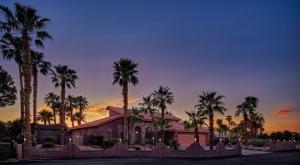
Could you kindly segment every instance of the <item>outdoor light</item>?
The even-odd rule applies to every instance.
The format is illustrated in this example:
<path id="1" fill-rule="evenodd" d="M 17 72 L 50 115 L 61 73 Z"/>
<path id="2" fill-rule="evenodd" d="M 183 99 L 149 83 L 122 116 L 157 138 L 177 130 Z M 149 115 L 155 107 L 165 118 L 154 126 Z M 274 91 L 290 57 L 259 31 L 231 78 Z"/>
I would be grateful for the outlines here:
<path id="1" fill-rule="evenodd" d="M 154 137 L 152 137 L 152 140 L 154 140 Z"/>
<path id="2" fill-rule="evenodd" d="M 119 142 L 122 142 L 122 140 L 123 139 L 119 138 Z"/>
<path id="3" fill-rule="evenodd" d="M 222 142 L 222 138 L 220 138 L 219 141 Z"/>
<path id="4" fill-rule="evenodd" d="M 198 139 L 194 138 L 194 142 L 196 142 L 196 140 Z"/>
<path id="5" fill-rule="evenodd" d="M 277 142 L 281 141 L 279 140 L 278 138 Z"/>
<path id="6" fill-rule="evenodd" d="M 76 138 L 80 137 L 78 136 L 77 134 Z"/>
<path id="7" fill-rule="evenodd" d="M 73 141 L 71 140 L 73 139 L 69 138 L 69 142 Z"/>
<path id="8" fill-rule="evenodd" d="M 285 140 L 284 138 L 283 142 L 287 141 Z"/>
<path id="9" fill-rule="evenodd" d="M 241 142 L 241 138 L 237 139 L 240 141 L 238 142 Z"/>
<path id="10" fill-rule="evenodd" d="M 269 142 L 272 142 L 271 138 L 270 140 L 269 138 Z"/>
<path id="11" fill-rule="evenodd" d="M 161 138 L 159 138 L 159 142 L 161 142 Z"/>
<path id="12" fill-rule="evenodd" d="M 137 134 L 138 134 L 138 131 L 134 132 Z"/>
<path id="13" fill-rule="evenodd" d="M 22 139 L 25 141 L 23 142 L 26 142 L 26 138 Z"/>

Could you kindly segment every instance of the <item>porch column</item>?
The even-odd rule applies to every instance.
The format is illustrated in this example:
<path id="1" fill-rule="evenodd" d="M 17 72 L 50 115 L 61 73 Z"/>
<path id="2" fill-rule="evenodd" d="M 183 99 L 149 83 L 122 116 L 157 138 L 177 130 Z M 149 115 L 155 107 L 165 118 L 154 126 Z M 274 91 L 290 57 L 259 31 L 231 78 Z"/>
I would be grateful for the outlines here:
<path id="1" fill-rule="evenodd" d="M 141 127 L 141 136 L 142 144 L 145 145 L 145 125 Z"/>

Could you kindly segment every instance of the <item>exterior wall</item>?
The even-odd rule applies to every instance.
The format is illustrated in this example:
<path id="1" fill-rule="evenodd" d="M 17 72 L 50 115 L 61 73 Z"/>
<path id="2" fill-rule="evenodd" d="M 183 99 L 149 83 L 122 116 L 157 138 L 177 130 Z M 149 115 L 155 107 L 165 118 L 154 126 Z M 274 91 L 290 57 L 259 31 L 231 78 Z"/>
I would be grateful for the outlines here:
<path id="1" fill-rule="evenodd" d="M 56 143 L 59 143 L 60 141 L 61 130 L 59 129 L 37 129 L 37 142 L 38 144 L 42 144 L 46 138 L 50 137 L 54 139 Z"/>
<path id="2" fill-rule="evenodd" d="M 194 133 L 179 133 L 178 132 L 177 137 L 178 142 L 182 148 L 185 148 L 189 146 L 194 143 Z M 199 133 L 199 141 L 200 145 L 205 146 L 208 144 L 207 136 L 208 136 L 207 134 L 203 134 Z"/>
<path id="3" fill-rule="evenodd" d="M 122 126 L 123 119 L 116 119 L 116 120 L 106 123 L 96 127 L 86 128 L 79 129 L 73 130 L 71 131 L 71 135 L 72 139 L 75 143 L 80 145 L 85 144 L 90 144 L 93 136 L 102 136 L 107 139 L 113 138 L 119 138 L 118 129 L 121 125 Z M 109 135 L 108 131 L 111 131 L 111 137 L 109 137 Z"/>
<path id="4" fill-rule="evenodd" d="M 112 149 L 106 150 L 81 150 L 74 144 L 69 143 L 66 145 L 58 149 L 59 150 L 41 149 L 37 150 L 28 144 L 23 144 L 23 159 L 52 159 L 75 158 L 89 158 L 112 157 L 148 157 L 171 158 L 206 158 L 215 157 L 234 156 L 241 155 L 241 148 L 239 144 L 236 149 L 226 149 L 222 142 L 216 145 L 216 150 L 211 151 L 205 150 L 200 145 L 195 143 L 190 146 L 185 150 L 172 150 L 168 148 L 162 143 L 158 144 L 150 151 L 129 151 L 127 144 L 119 144 L 115 145 Z"/>

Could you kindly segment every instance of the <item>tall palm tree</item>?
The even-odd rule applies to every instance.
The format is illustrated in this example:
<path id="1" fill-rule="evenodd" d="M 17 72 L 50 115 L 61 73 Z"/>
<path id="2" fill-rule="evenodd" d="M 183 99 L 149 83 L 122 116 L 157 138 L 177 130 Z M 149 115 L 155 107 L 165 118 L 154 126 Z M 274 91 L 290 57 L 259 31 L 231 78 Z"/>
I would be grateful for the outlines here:
<path id="1" fill-rule="evenodd" d="M 199 97 L 198 103 L 196 106 L 198 109 L 199 110 L 203 111 L 204 114 L 209 117 L 209 122 L 210 140 L 210 150 L 213 150 L 214 142 L 214 111 L 223 115 L 226 108 L 225 109 L 223 100 L 224 96 L 220 95 L 219 95 L 215 92 L 202 92 L 201 96 L 200 94 Z"/>
<path id="2" fill-rule="evenodd" d="M 170 88 L 168 87 L 159 86 L 159 89 L 154 91 L 152 94 L 154 99 L 153 98 L 154 106 L 160 108 L 161 112 L 161 119 L 164 120 L 165 118 L 165 112 L 167 108 L 167 104 L 172 104 L 174 101 L 174 97 L 173 93 L 172 93 Z M 161 130 L 161 137 L 163 143 L 165 138 L 164 130 Z"/>
<path id="3" fill-rule="evenodd" d="M 232 129 L 231 130 L 232 122 L 232 116 L 231 115 L 227 115 L 226 118 L 226 119 L 228 123 L 229 133 L 229 138 L 228 136 L 229 142 L 230 145 L 231 143 Z"/>
<path id="4" fill-rule="evenodd" d="M 59 110 L 60 106 L 60 97 L 54 93 L 53 92 L 49 92 L 44 98 L 44 103 L 49 107 L 52 109 L 54 124 L 56 124 L 56 114 Z"/>
<path id="5" fill-rule="evenodd" d="M 131 84 L 134 86 L 138 84 L 139 83 L 137 75 L 138 73 L 138 69 L 137 71 L 138 64 L 133 62 L 131 59 L 123 58 L 121 58 L 118 62 L 114 62 L 113 66 L 114 70 L 113 75 L 113 85 L 118 84 L 122 87 L 123 103 L 124 117 L 123 130 L 124 136 L 124 141 L 127 142 L 128 142 L 128 85 Z"/>
<path id="6" fill-rule="evenodd" d="M 21 42 L 21 38 L 11 36 L 8 32 L 7 35 L 3 35 L 1 40 L 0 40 L 3 57 L 8 60 L 14 59 L 18 67 L 19 78 L 20 86 L 20 93 L 19 91 L 20 97 L 20 115 L 21 123 L 22 131 L 25 124 L 24 123 L 24 96 L 23 77 L 23 73 L 22 68 L 23 62 L 21 52 L 22 47 Z"/>
<path id="7" fill-rule="evenodd" d="M 154 108 L 154 101 L 152 95 L 148 95 L 150 96 L 144 97 L 142 98 L 142 102 L 138 104 L 142 107 L 141 108 L 146 114 L 149 113 L 151 117 L 153 128 L 155 129 L 154 123 L 155 121 L 154 113 L 158 111 L 158 110 Z"/>
<path id="8" fill-rule="evenodd" d="M 44 57 L 43 53 L 38 52 L 31 50 L 32 62 L 32 67 L 33 85 L 33 123 L 36 123 L 37 107 L 37 99 L 38 81 L 38 75 L 39 71 L 42 75 L 47 75 L 50 69 L 51 65 L 51 63 L 47 61 L 44 61 Z"/>
<path id="9" fill-rule="evenodd" d="M 85 122 L 86 116 L 85 114 L 80 114 L 80 112 L 76 112 L 75 114 L 74 112 L 74 120 L 78 122 L 77 123 L 79 126 L 82 121 Z"/>
<path id="10" fill-rule="evenodd" d="M 66 103 L 68 111 L 68 116 L 70 116 L 71 124 L 72 122 L 72 127 L 74 127 L 74 115 L 73 113 L 74 109 L 78 108 L 78 102 L 77 97 L 76 97 L 72 95 L 68 95 L 66 99 Z"/>
<path id="11" fill-rule="evenodd" d="M 244 126 L 243 130 L 244 138 L 246 138 L 247 131 L 248 125 L 249 122 L 250 124 L 250 130 L 251 136 L 253 133 L 253 126 L 252 122 L 249 121 L 249 116 L 254 113 L 256 108 L 257 108 L 258 100 L 257 98 L 252 96 L 247 96 L 249 97 L 246 97 L 244 102 L 237 106 L 237 110 L 235 114 L 235 116 L 240 116 L 238 115 L 243 114 L 243 118 L 244 122 L 243 121 Z"/>
<path id="12" fill-rule="evenodd" d="M 18 3 L 15 3 L 15 10 L 13 11 L 5 6 L 0 6 L 0 9 L 4 15 L 5 20 L 1 24 L 0 28 L 4 31 L 4 35 L 20 36 L 21 40 L 21 46 L 22 44 L 21 53 L 23 62 L 22 65 L 24 80 L 24 102 L 25 120 L 24 133 L 25 143 L 31 143 L 30 114 L 30 99 L 31 91 L 32 63 L 30 49 L 32 43 L 34 40 L 35 45 L 39 47 L 43 47 L 43 43 L 42 41 L 46 39 L 51 37 L 47 32 L 43 30 L 48 22 L 49 22 L 49 18 L 43 18 L 38 15 L 36 9 L 31 7 L 22 5 Z"/>
<path id="13" fill-rule="evenodd" d="M 217 130 L 219 134 L 219 138 L 220 136 L 222 131 L 222 127 L 223 123 L 222 119 L 216 119 L 216 124 L 218 125 L 218 129 Z"/>
<path id="14" fill-rule="evenodd" d="M 82 116 L 84 110 L 85 110 L 89 103 L 86 97 L 82 96 L 78 96 L 77 98 L 76 96 L 76 104 L 78 109 L 79 107 L 79 112 Z M 81 125 L 81 121 L 80 119 L 79 125 Z"/>
<path id="15" fill-rule="evenodd" d="M 48 125 L 50 125 L 50 121 L 54 120 L 53 119 L 53 113 L 50 111 L 46 109 L 42 109 L 42 110 L 38 112 L 37 119 L 38 120 L 44 122 L 44 124 L 45 126 L 48 121 Z"/>
<path id="16" fill-rule="evenodd" d="M 263 126 L 265 122 L 265 120 L 263 116 L 263 114 L 260 114 L 256 112 L 257 113 L 253 113 L 252 116 L 253 121 L 250 122 L 253 122 L 254 130 L 254 136 L 257 136 L 258 135 L 258 131 L 259 131 L 259 135 L 261 135 L 264 129 Z"/>
<path id="17" fill-rule="evenodd" d="M 208 118 L 206 118 L 204 113 L 201 111 L 192 111 L 190 112 L 185 112 L 188 116 L 188 120 L 186 120 L 184 121 L 184 125 L 185 129 L 193 128 L 194 130 L 194 134 L 195 142 L 198 143 L 199 143 L 199 134 L 198 129 L 203 125 L 205 125 L 205 120 Z"/>
<path id="18" fill-rule="evenodd" d="M 128 110 L 128 121 L 130 128 L 131 135 L 134 135 L 134 124 L 139 123 L 141 123 L 143 120 L 143 116 L 141 114 L 143 111 L 140 109 L 136 107 L 132 107 L 132 108 Z M 133 144 L 133 141 L 132 142 Z"/>
<path id="19" fill-rule="evenodd" d="M 66 88 L 70 88 L 69 89 L 73 87 L 75 88 L 75 85 L 76 81 L 78 78 L 76 74 L 76 71 L 69 68 L 65 65 L 59 65 L 54 67 L 55 69 L 55 70 L 51 72 L 52 76 L 52 82 L 54 83 L 55 87 L 60 87 L 61 89 L 61 94 L 60 99 L 61 97 L 60 105 L 61 103 L 60 108 L 59 114 L 60 118 L 60 124 L 63 126 L 67 125 L 65 123 L 65 98 Z"/>
<path id="20" fill-rule="evenodd" d="M 171 126 L 169 120 L 163 119 L 157 119 L 155 122 L 155 124 L 156 128 L 160 131 L 162 135 L 161 136 L 161 142 L 164 143 L 164 134 L 165 130 L 169 129 Z"/>

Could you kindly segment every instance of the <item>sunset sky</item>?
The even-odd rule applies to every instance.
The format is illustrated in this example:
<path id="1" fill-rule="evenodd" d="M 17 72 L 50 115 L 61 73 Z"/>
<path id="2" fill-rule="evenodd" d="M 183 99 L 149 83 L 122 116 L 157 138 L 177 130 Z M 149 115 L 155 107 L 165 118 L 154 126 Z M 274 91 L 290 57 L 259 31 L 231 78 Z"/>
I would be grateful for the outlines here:
<path id="1" fill-rule="evenodd" d="M 204 90 L 213 90 L 225 96 L 226 115 L 234 115 L 237 105 L 241 103 L 246 96 L 256 96 L 260 100 L 257 111 L 265 115 L 266 123 L 265 128 L 267 132 L 282 130 L 300 131 L 300 0 L 294 0 L 187 0 L 99 0 L 77 1 L 65 0 L 21 0 L 23 4 L 30 5 L 36 8 L 41 16 L 50 18 L 51 22 L 47 29 L 54 39 L 45 42 L 45 49 L 40 51 L 44 52 L 47 60 L 55 65 L 64 64 L 77 71 L 79 78 L 76 85 L 76 89 L 67 90 L 67 94 L 86 96 L 91 104 L 86 111 L 88 122 L 106 116 L 104 109 L 108 105 L 122 106 L 121 87 L 112 85 L 113 62 L 118 60 L 122 57 L 130 58 L 139 64 L 139 76 L 140 83 L 135 87 L 129 87 L 129 105 L 137 105 L 140 101 L 142 96 L 146 96 L 160 85 L 169 86 L 175 94 L 175 102 L 167 109 L 178 117 L 185 118 L 185 111 L 190 111 L 197 102 L 197 96 Z M 43 107 L 43 98 L 50 90 L 59 94 L 59 89 L 55 89 L 49 77 L 40 76 L 38 96 L 39 108 Z M 6 121 L 19 117 L 19 101 L 15 105 L 0 109 L 0 120 Z M 5 61 L 0 56 L 0 63 L 13 77 L 17 86 L 19 84 L 16 64 L 12 61 Z M 7 0 L 1 0 L 0 4 L 12 7 L 15 1 Z M 1 13 L 0 19 L 4 20 Z"/>

